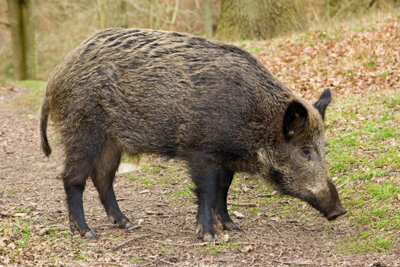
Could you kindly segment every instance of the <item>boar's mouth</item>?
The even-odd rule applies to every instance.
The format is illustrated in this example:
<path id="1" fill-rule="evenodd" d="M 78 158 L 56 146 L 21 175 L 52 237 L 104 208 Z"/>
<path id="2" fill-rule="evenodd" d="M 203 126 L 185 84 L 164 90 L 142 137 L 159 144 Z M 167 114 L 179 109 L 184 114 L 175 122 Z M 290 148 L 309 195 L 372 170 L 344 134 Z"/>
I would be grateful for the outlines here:
<path id="1" fill-rule="evenodd" d="M 312 190 L 304 188 L 303 190 L 292 190 L 286 186 L 282 181 L 284 181 L 284 177 L 282 173 L 272 167 L 270 170 L 270 177 L 272 181 L 277 187 L 282 194 L 286 194 L 300 199 L 306 202 L 314 208 L 320 212 L 330 221 L 334 220 L 340 216 L 345 214 L 346 212 L 341 203 L 337 190 L 332 181 L 327 181 L 327 187 L 316 195 Z"/>
<path id="2" fill-rule="evenodd" d="M 316 194 L 310 191 L 311 194 L 307 197 L 304 200 L 317 210 L 319 211 L 330 221 L 334 220 L 340 216 L 346 214 L 347 211 L 344 209 L 339 198 L 336 188 L 330 180 L 328 183 L 328 188 L 329 190 Z"/>
<path id="3" fill-rule="evenodd" d="M 340 201 L 337 203 L 332 207 L 327 208 L 320 204 L 318 200 L 316 198 L 312 197 L 312 198 L 303 199 L 314 208 L 323 214 L 326 219 L 330 221 L 334 220 L 340 216 L 346 214 L 347 212 L 342 206 L 340 202 Z"/>

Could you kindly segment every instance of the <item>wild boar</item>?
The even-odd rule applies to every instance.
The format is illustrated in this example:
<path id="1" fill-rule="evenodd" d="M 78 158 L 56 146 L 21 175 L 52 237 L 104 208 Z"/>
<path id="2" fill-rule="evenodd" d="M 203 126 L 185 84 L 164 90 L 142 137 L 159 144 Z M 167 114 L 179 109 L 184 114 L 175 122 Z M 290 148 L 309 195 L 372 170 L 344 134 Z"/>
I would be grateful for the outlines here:
<path id="1" fill-rule="evenodd" d="M 90 238 L 96 237 L 85 222 L 82 199 L 87 177 L 91 177 L 110 220 L 125 229 L 134 226 L 120 210 L 114 194 L 113 181 L 123 153 L 134 155 L 148 153 L 186 161 L 194 184 L 198 202 L 196 234 L 201 232 L 204 241 L 215 241 L 214 217 L 218 218 L 224 228 L 230 230 L 239 229 L 229 216 L 226 202 L 228 190 L 235 172 L 258 174 L 275 184 L 281 191 L 305 201 L 325 215 L 327 219 L 332 220 L 346 212 L 340 202 L 336 188 L 332 182 L 325 162 L 324 115 L 331 98 L 330 89 L 325 90 L 317 102 L 312 105 L 297 96 L 269 72 L 266 67 L 250 54 L 239 47 L 182 33 L 151 30 L 127 29 L 108 29 L 94 34 L 66 56 L 65 60 L 57 66 L 49 78 L 41 112 L 41 134 L 43 151 L 48 157 L 51 152 L 46 133 L 48 116 L 52 119 L 60 134 L 65 154 L 65 166 L 62 175 L 68 206 L 71 230 L 77 229 L 81 235 Z"/>

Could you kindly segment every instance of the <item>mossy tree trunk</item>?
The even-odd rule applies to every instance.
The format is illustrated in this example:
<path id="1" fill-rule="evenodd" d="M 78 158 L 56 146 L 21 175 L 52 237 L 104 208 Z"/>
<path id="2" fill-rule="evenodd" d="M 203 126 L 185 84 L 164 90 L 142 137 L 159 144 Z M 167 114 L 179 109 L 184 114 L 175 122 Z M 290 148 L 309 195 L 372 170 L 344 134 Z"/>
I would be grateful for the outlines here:
<path id="1" fill-rule="evenodd" d="M 307 21 L 305 13 L 305 5 L 304 0 L 254 0 L 250 1 L 244 0 L 222 0 L 221 7 L 221 13 L 216 35 L 218 39 L 232 40 L 245 39 L 266 39 L 296 31 L 306 30 L 307 26 Z"/>
<path id="2" fill-rule="evenodd" d="M 21 80 L 28 79 L 35 79 L 37 75 L 36 47 L 35 32 L 35 25 L 34 4 L 35 0 L 7 0 L 8 7 L 9 21 L 11 30 L 15 65 L 15 74 L 16 78 Z"/>

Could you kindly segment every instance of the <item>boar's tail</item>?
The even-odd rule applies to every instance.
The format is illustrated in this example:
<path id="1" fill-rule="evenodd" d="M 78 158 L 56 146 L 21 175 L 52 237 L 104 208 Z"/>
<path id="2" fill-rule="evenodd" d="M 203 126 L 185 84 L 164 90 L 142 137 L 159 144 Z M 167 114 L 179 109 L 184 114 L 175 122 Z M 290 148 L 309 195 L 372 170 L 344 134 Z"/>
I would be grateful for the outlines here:
<path id="1" fill-rule="evenodd" d="M 49 109 L 49 104 L 47 100 L 47 98 L 45 98 L 41 109 L 40 129 L 41 140 L 41 144 L 42 150 L 47 157 L 51 154 L 51 148 L 48 141 L 47 134 L 47 125 L 50 108 Z"/>

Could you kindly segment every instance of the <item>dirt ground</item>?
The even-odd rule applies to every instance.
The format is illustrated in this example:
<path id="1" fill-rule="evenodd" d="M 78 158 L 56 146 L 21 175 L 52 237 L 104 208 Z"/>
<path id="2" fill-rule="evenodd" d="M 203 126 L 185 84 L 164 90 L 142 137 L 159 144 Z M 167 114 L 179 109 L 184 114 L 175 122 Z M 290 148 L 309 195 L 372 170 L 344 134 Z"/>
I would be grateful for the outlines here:
<path id="1" fill-rule="evenodd" d="M 0 229 L 0 264 L 5 265 L 38 266 L 51 265 L 125 266 L 129 265 L 148 266 L 400 266 L 400 249 L 398 245 L 387 254 L 347 254 L 338 249 L 340 241 L 363 229 L 353 229 L 343 217 L 332 223 L 326 222 L 322 216 L 305 206 L 305 215 L 300 218 L 292 216 L 277 216 L 290 197 L 274 203 L 256 205 L 242 197 L 238 200 L 231 196 L 228 203 L 235 202 L 244 218 L 231 217 L 243 228 L 241 232 L 225 232 L 218 226 L 217 231 L 219 238 L 229 240 L 218 244 L 205 244 L 194 235 L 194 227 L 196 207 L 193 195 L 184 193 L 190 182 L 182 162 L 147 157 L 142 160 L 141 165 L 159 166 L 153 174 L 142 168 L 131 176 L 118 176 L 114 185 L 121 210 L 139 226 L 133 230 L 121 230 L 109 223 L 90 180 L 84 194 L 85 213 L 89 226 L 101 237 L 96 240 L 86 240 L 69 232 L 64 192 L 59 175 L 62 169 L 62 153 L 52 136 L 51 141 L 54 153 L 47 160 L 39 150 L 38 115 L 28 114 L 12 103 L 27 88 L 15 86 L 0 87 Z M 239 182 L 234 185 L 235 196 L 247 195 L 250 200 L 258 198 L 264 203 L 268 195 L 260 195 L 256 189 L 258 182 L 240 174 Z M 133 179 L 138 176 L 153 179 L 147 180 Z"/>

